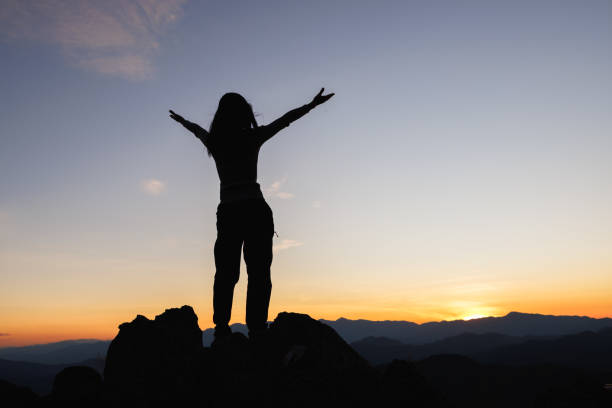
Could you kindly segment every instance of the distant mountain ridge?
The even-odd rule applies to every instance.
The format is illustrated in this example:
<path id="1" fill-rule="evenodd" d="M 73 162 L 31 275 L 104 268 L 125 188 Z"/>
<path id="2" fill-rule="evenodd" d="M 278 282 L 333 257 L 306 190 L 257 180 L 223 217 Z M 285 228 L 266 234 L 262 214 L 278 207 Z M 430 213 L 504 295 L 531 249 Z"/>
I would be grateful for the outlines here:
<path id="1" fill-rule="evenodd" d="M 350 343 L 369 337 L 383 337 L 414 345 L 424 344 L 467 333 L 481 334 L 492 333 L 518 337 L 533 336 L 558 336 L 578 333 L 585 331 L 597 331 L 606 327 L 612 327 L 612 318 L 594 318 L 586 316 L 561 316 L 515 312 L 511 312 L 501 317 L 487 317 L 468 320 L 461 320 L 430 322 L 420 324 L 408 321 L 374 321 L 362 319 L 354 320 L 343 318 L 332 320 L 319 319 L 319 321 L 330 326 L 339 333 L 344 340 Z M 209 346 L 214 338 L 214 329 L 210 328 L 203 330 L 203 345 Z M 248 330 L 245 324 L 236 323 L 230 326 L 234 331 L 246 334 Z"/>
<path id="2" fill-rule="evenodd" d="M 606 327 L 612 327 L 612 318 L 593 318 L 585 316 L 560 316 L 511 312 L 501 317 L 487 317 L 475 319 L 434 322 L 430 322 L 419 324 L 407 321 L 384 321 L 352 320 L 341 318 L 335 321 L 320 319 L 320 321 L 332 327 L 347 341 L 351 343 L 366 337 L 384 337 L 400 341 L 406 344 L 419 345 L 466 333 L 482 334 L 489 333 L 495 333 L 510 336 L 558 336 L 579 333 L 585 331 L 597 331 Z"/>
<path id="3" fill-rule="evenodd" d="M 469 333 L 474 334 L 494 333 L 500 335 L 514 337 L 555 337 L 589 331 L 598 331 L 606 327 L 612 327 L 612 318 L 594 318 L 583 316 L 560 316 L 511 312 L 501 317 L 487 317 L 478 319 L 430 322 L 420 324 L 407 321 L 390 321 L 350 320 L 342 317 L 334 321 L 321 319 L 319 321 L 332 327 L 348 344 L 370 337 L 382 337 L 410 345 L 422 345 Z M 110 344 L 110 340 L 81 339 L 19 347 L 10 347 L 0 348 L 0 359 L 48 364 L 66 364 L 104 356 Z M 209 346 L 213 339 L 214 329 L 210 328 L 202 331 L 203 346 Z M 249 331 L 245 325 L 239 322 L 231 325 L 233 331 L 245 334 Z"/>
<path id="4" fill-rule="evenodd" d="M 45 364 L 70 364 L 94 358 L 104 358 L 111 340 L 83 339 L 77 340 L 69 340 L 51 343 L 16 347 L 10 347 L 0 348 L 0 359 Z"/>

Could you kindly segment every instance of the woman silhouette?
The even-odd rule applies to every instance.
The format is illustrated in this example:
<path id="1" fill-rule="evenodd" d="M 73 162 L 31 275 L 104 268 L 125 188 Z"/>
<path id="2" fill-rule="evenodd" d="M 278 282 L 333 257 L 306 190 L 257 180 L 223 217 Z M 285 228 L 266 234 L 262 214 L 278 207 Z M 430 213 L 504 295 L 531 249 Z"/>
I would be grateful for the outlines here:
<path id="1" fill-rule="evenodd" d="M 258 154 L 262 144 L 291 123 L 303 116 L 316 106 L 327 101 L 334 93 L 323 95 L 324 87 L 310 102 L 293 110 L 267 125 L 258 126 L 251 106 L 239 93 L 226 93 L 222 97 L 210 126 L 210 132 L 170 110 L 170 117 L 180 123 L 202 141 L 209 155 L 214 158 L 220 181 L 220 200 L 216 214 L 217 237 L 214 248 L 215 265 L 216 269 L 213 290 L 213 321 L 215 325 L 215 341 L 232 334 L 229 326 L 234 288 L 239 279 L 241 250 L 244 243 L 244 256 L 248 277 L 246 321 L 251 339 L 267 329 L 268 308 L 272 287 L 270 273 L 272 258 L 272 240 L 274 232 L 273 212 L 263 197 L 257 178 L 257 166 Z"/>

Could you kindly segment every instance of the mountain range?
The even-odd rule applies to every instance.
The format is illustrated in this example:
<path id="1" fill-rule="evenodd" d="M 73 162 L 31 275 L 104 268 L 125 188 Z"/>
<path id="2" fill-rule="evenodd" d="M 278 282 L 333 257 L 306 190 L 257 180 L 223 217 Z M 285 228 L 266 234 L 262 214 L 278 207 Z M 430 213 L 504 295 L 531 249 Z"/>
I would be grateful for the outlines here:
<path id="1" fill-rule="evenodd" d="M 462 320 L 431 322 L 419 324 L 406 321 L 385 321 L 351 320 L 341 318 L 335 321 L 319 320 L 333 328 L 348 342 L 351 343 L 369 336 L 391 338 L 406 344 L 423 344 L 466 333 L 482 334 L 489 333 L 495 333 L 510 336 L 555 336 L 573 334 L 585 331 L 597 331 L 606 327 L 612 327 L 612 318 L 594 318 L 583 316 L 560 316 L 511 312 L 501 317 L 487 317 L 468 320 Z"/>
<path id="2" fill-rule="evenodd" d="M 390 321 L 352 320 L 341 318 L 334 320 L 319 319 L 319 321 L 330 326 L 346 341 L 350 343 L 369 337 L 383 337 L 396 340 L 402 343 L 415 345 L 424 344 L 467 333 L 479 334 L 494 333 L 509 336 L 558 336 L 579 333 L 585 331 L 597 331 L 606 327 L 612 327 L 612 318 L 594 318 L 583 316 L 560 316 L 511 312 L 501 317 L 487 317 L 468 320 L 461 320 L 430 322 L 420 324 L 408 321 Z M 205 329 L 203 333 L 203 343 L 206 347 L 212 342 L 214 329 Z M 244 324 L 237 323 L 230 326 L 232 330 L 246 334 L 248 330 Z"/>
<path id="3" fill-rule="evenodd" d="M 520 337 L 503 335 L 495 333 L 478 334 L 466 333 L 421 345 L 411 345 L 383 337 L 370 337 L 351 343 L 352 347 L 373 365 L 388 363 L 395 359 L 417 361 L 437 355 L 452 354 L 467 356 L 483 364 L 525 365 L 534 364 L 556 364 L 580 368 L 612 371 L 612 326 L 595 332 L 589 331 L 561 336 Z"/>
<path id="4" fill-rule="evenodd" d="M 481 350 L 491 345 L 500 346 L 520 343 L 530 339 L 549 339 L 589 331 L 596 332 L 607 327 L 612 327 L 612 318 L 594 318 L 582 316 L 560 316 L 512 312 L 502 317 L 488 317 L 469 320 L 462 320 L 431 322 L 419 324 L 407 321 L 388 321 L 352 320 L 341 318 L 334 321 L 321 319 L 319 321 L 330 326 L 348 343 L 363 341 L 358 347 L 365 346 L 375 338 L 378 346 L 385 342 L 390 354 L 394 346 L 403 347 L 410 345 L 424 345 L 435 342 L 444 341 L 437 345 L 427 346 L 469 355 L 474 351 L 469 347 Z M 0 359 L 46 364 L 69 364 L 90 359 L 104 358 L 111 340 L 81 339 L 44 344 L 16 347 L 0 348 Z M 214 329 L 210 328 L 202 331 L 203 346 L 209 346 L 213 339 Z M 232 331 L 247 334 L 247 326 L 241 323 L 231 325 Z M 478 337 L 473 335 L 487 335 Z"/>
<path id="5" fill-rule="evenodd" d="M 421 398 L 437 395 L 458 406 L 487 406 L 489 400 L 505 400 L 508 406 L 528 405 L 536 395 L 547 400 L 562 401 L 578 392 L 580 402 L 569 406 L 581 406 L 585 399 L 594 398 L 598 401 L 612 396 L 604 393 L 604 384 L 612 384 L 612 318 L 599 319 L 577 316 L 552 316 L 512 312 L 502 317 L 492 317 L 463 321 L 448 321 L 419 324 L 402 321 L 376 321 L 340 319 L 333 321 L 309 319 L 307 315 L 287 314 L 286 331 L 276 331 L 276 339 L 267 346 L 281 365 L 296 363 L 296 373 L 301 373 L 305 363 L 311 369 L 336 361 L 343 364 L 334 351 L 325 356 L 306 357 L 304 344 L 311 344 L 313 350 L 330 347 L 334 344 L 345 350 L 347 361 L 369 361 L 371 368 L 383 376 L 375 380 L 404 396 L 405 386 Z M 86 339 L 20 347 L 0 348 L 0 393 L 25 393 L 17 387 L 28 387 L 39 395 L 60 394 L 55 385 L 60 377 L 79 384 L 85 377 L 107 382 L 105 369 L 112 353 L 109 341 Z M 142 354 L 135 360 L 136 368 L 149 364 L 187 364 L 181 370 L 200 364 L 202 359 L 210 363 L 221 357 L 207 347 L 213 336 L 212 328 L 200 332 L 193 309 L 184 306 L 174 320 L 167 320 L 169 310 L 152 322 L 140 315 L 131 323 L 121 324 L 124 338 L 139 334 L 119 354 L 115 353 L 115 361 L 131 361 L 135 352 Z M 235 323 L 232 327 L 237 343 L 229 348 L 239 347 L 218 361 L 231 361 L 241 367 L 251 360 L 245 348 L 247 326 Z M 177 355 L 187 338 L 192 349 L 199 350 L 199 338 L 205 347 L 196 353 L 199 359 L 177 362 Z M 161 376 L 173 384 L 182 374 L 165 368 L 153 377 Z M 124 377 L 126 389 L 131 389 L 133 382 L 120 366 L 115 373 Z M 287 335 L 292 338 L 290 347 L 281 353 L 274 344 L 287 341 Z M 194 372 L 194 381 L 200 381 L 201 373 Z M 166 355 L 161 361 L 157 356 L 149 361 L 149 356 Z M 157 383 L 147 385 L 156 389 Z"/>

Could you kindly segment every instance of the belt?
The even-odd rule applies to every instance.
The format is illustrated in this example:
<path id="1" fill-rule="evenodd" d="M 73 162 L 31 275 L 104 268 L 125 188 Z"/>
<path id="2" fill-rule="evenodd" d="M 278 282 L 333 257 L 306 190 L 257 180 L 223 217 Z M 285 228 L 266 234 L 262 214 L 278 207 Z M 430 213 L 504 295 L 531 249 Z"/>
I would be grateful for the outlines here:
<path id="1" fill-rule="evenodd" d="M 222 203 L 257 198 L 264 198 L 263 194 L 260 187 L 260 184 L 256 182 L 238 182 L 224 185 L 221 185 L 220 192 L 220 200 Z"/>

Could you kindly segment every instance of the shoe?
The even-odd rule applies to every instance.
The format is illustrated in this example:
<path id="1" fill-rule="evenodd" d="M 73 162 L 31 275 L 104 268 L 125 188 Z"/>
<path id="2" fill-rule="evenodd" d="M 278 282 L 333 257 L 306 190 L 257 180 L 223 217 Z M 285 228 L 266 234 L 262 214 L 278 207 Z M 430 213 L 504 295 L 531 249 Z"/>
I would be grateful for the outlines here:
<path id="1" fill-rule="evenodd" d="M 231 336 L 232 332 L 229 326 L 227 325 L 223 325 L 225 326 L 216 326 L 215 328 L 214 335 L 214 339 L 210 347 L 214 347 L 226 342 Z"/>
<path id="2" fill-rule="evenodd" d="M 248 335 L 250 341 L 253 342 L 259 342 L 264 339 L 268 336 L 269 330 L 267 323 L 265 325 L 260 328 L 258 328 L 254 330 L 249 330 Z"/>

